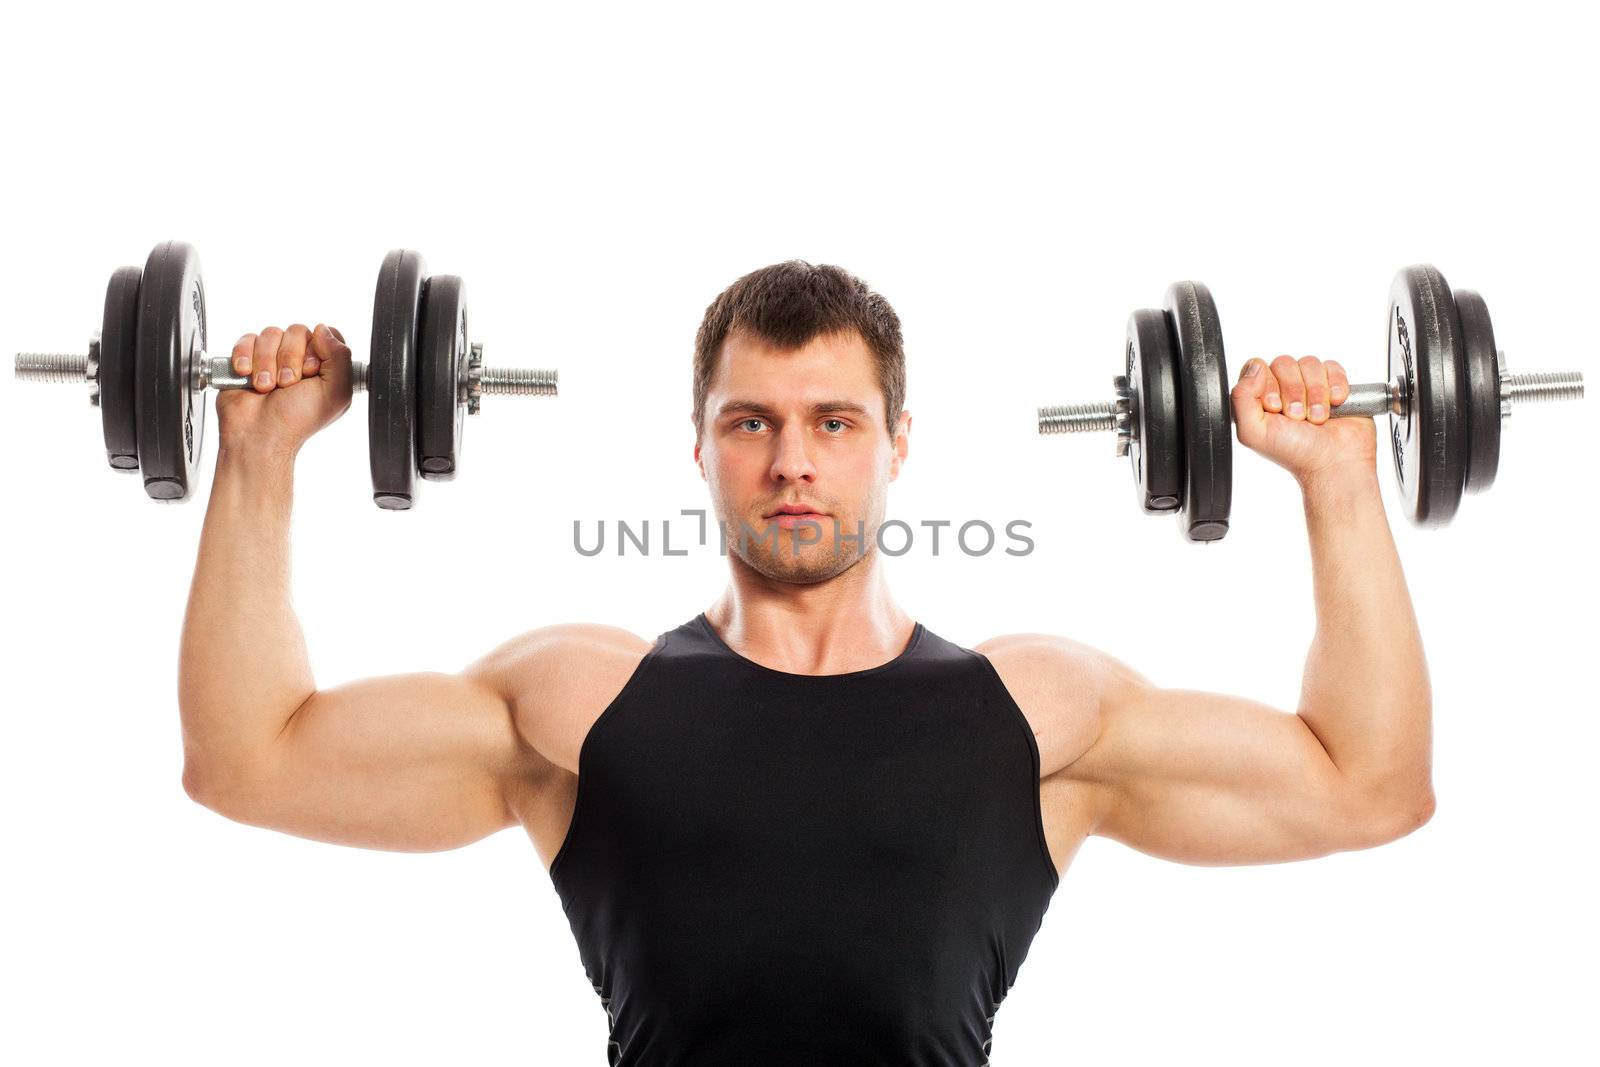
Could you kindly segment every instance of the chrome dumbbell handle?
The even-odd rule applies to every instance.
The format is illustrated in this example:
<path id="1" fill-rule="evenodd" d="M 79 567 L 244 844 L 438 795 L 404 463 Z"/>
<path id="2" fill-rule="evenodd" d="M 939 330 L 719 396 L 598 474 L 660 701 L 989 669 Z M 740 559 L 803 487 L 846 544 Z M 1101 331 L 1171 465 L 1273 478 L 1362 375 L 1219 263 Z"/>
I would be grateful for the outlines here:
<path id="1" fill-rule="evenodd" d="M 220 391 L 252 388 L 251 374 L 240 375 L 232 370 L 231 357 L 214 357 L 202 353 L 195 363 L 198 388 L 212 388 Z M 353 393 L 365 391 L 367 376 L 367 365 L 360 361 L 351 361 Z"/>
<path id="2" fill-rule="evenodd" d="M 1406 410 L 1407 399 L 1403 385 L 1399 383 L 1378 383 L 1350 384 L 1347 398 L 1339 404 L 1330 408 L 1330 417 L 1379 417 L 1386 414 L 1392 414 L 1404 418 Z"/>

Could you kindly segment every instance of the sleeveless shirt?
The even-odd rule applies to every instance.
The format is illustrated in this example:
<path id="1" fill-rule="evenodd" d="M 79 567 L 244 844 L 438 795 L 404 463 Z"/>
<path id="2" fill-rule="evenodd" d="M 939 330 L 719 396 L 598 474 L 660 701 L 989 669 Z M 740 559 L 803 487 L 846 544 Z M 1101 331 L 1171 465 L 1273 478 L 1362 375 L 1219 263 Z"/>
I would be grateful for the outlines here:
<path id="1" fill-rule="evenodd" d="M 904 651 L 878 667 L 834 675 L 795 675 L 758 664 L 727 647 L 703 614 L 660 636 L 582 741 L 574 815 L 550 871 L 588 977 L 608 1017 L 610 1067 L 858 1064 L 968 1066 L 988 1063 L 994 1016 L 1016 977 L 1058 882 L 1042 829 L 1038 742 L 987 657 L 941 638 L 918 622 Z"/>

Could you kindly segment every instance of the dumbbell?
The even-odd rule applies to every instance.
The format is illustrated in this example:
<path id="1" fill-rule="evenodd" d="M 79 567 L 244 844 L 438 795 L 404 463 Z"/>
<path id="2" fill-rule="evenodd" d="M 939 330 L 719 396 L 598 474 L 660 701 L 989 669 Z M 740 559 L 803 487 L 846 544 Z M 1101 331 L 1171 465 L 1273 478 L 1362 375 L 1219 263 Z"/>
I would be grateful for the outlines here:
<path id="1" fill-rule="evenodd" d="M 115 271 L 107 288 L 101 330 L 91 338 L 87 355 L 18 353 L 15 377 L 33 381 L 88 384 L 91 404 L 100 407 L 107 460 L 114 471 L 141 472 L 147 494 L 158 501 L 181 502 L 192 496 L 203 439 L 206 389 L 250 389 L 250 378 L 233 373 L 230 356 L 208 356 L 204 286 L 196 249 L 182 242 L 166 242 L 153 249 L 143 270 L 130 266 Z M 394 250 L 385 257 L 377 282 L 369 363 L 352 362 L 352 387 L 368 394 L 369 463 L 375 504 L 388 510 L 411 507 L 416 479 L 452 480 L 459 462 L 464 414 L 477 414 L 483 393 L 552 397 L 558 391 L 556 370 L 484 368 L 481 345 L 468 342 L 465 290 L 459 276 L 428 275 L 423 258 L 414 251 Z"/>
<path id="2" fill-rule="evenodd" d="M 1351 385 L 1348 399 L 1329 409 L 1329 417 L 1391 417 L 1388 437 L 1407 519 L 1422 527 L 1441 526 L 1452 520 L 1464 491 L 1482 492 L 1491 486 L 1497 471 L 1502 419 L 1510 416 L 1514 402 L 1579 399 L 1584 395 L 1581 372 L 1509 374 L 1495 340 L 1486 304 L 1475 291 L 1452 290 L 1436 267 L 1415 264 L 1396 273 L 1389 295 L 1387 382 Z M 1114 401 L 1038 408 L 1040 434 L 1115 430 L 1118 456 L 1130 456 L 1144 511 L 1176 513 L 1186 537 L 1197 542 L 1219 541 L 1227 532 L 1231 493 L 1232 408 L 1219 319 L 1209 291 L 1197 282 L 1180 282 L 1169 288 L 1163 309 L 1135 311 L 1128 321 L 1125 373 L 1114 377 Z"/>

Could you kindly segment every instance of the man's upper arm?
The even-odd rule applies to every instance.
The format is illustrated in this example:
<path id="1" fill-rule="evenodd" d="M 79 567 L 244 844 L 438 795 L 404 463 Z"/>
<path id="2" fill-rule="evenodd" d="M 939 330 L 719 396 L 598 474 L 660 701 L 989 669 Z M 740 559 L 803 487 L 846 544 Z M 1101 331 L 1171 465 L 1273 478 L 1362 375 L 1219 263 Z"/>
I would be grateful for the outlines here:
<path id="1" fill-rule="evenodd" d="M 1155 856 L 1196 865 L 1229 865 L 1291 861 L 1375 845 L 1411 831 L 1427 817 L 1385 808 L 1381 798 L 1363 796 L 1349 784 L 1304 718 L 1250 699 L 1193 690 L 1160 688 L 1111 656 L 1065 640 L 1056 654 L 1059 669 L 1093 681 L 1094 738 L 1063 773 L 1075 780 L 1096 784 L 1103 801 L 1093 832 Z"/>
<path id="2" fill-rule="evenodd" d="M 368 679 L 318 690 L 293 714 L 275 742 L 248 767 L 234 769 L 228 780 L 190 788 L 196 799 L 239 821 L 326 842 L 393 851 L 435 851 L 462 846 L 513 824 L 505 789 L 512 780 L 535 772 L 542 759 L 521 738 L 513 720 L 512 703 L 516 674 L 530 670 L 529 657 L 550 647 L 523 634 L 456 673 L 420 672 Z"/>

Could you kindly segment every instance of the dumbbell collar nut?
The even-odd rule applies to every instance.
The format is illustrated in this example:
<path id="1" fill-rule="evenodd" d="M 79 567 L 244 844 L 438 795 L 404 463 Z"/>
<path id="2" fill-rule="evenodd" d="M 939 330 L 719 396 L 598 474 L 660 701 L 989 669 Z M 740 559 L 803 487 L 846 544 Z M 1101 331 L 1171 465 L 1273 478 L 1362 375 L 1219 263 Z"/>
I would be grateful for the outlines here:
<path id="1" fill-rule="evenodd" d="M 471 342 L 464 383 L 468 414 L 478 414 L 480 407 L 480 399 L 482 392 L 483 358 L 483 346 L 481 342 Z"/>
<path id="2" fill-rule="evenodd" d="M 1116 432 L 1116 456 L 1121 457 L 1127 456 L 1130 450 L 1132 437 L 1131 388 L 1130 378 L 1126 375 L 1115 375 L 1114 382 L 1116 397 L 1113 407 L 1114 428 Z"/>

